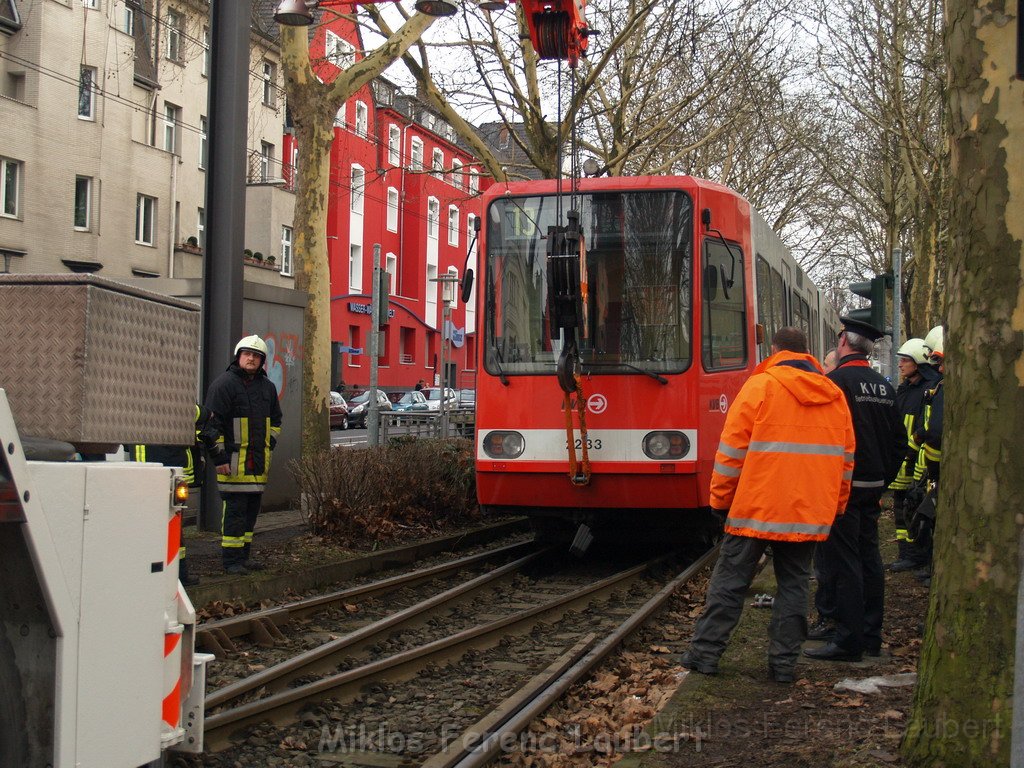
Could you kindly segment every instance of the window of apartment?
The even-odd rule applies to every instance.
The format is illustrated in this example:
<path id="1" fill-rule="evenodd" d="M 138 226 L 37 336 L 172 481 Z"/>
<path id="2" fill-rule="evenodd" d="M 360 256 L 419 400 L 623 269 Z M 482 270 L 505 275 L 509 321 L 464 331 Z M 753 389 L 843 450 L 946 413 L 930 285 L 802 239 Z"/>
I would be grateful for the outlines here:
<path id="1" fill-rule="evenodd" d="M 181 109 L 175 105 L 165 102 L 164 115 L 164 135 L 163 146 L 164 150 L 173 153 L 177 153 L 179 146 L 179 134 L 181 119 Z"/>
<path id="2" fill-rule="evenodd" d="M 208 118 L 205 116 L 200 116 L 199 156 L 199 169 L 206 169 L 208 158 Z"/>
<path id="3" fill-rule="evenodd" d="M 281 231 L 281 266 L 280 271 L 282 275 L 288 276 L 292 275 L 293 265 L 292 243 L 293 235 L 292 227 L 282 226 Z"/>
<path id="4" fill-rule="evenodd" d="M 94 120 L 95 114 L 96 76 L 97 72 L 96 68 L 84 66 L 80 68 L 80 75 L 78 109 L 78 115 L 81 119 Z"/>
<path id="5" fill-rule="evenodd" d="M 358 136 L 366 138 L 368 131 L 368 107 L 363 101 L 357 101 L 355 107 L 355 131 Z"/>
<path id="6" fill-rule="evenodd" d="M 475 266 L 475 256 L 477 245 L 474 241 L 474 237 L 476 236 L 475 225 L 477 217 L 473 214 L 469 214 L 467 217 L 467 249 L 472 246 L 474 255 L 470 259 L 470 264 Z"/>
<path id="7" fill-rule="evenodd" d="M 389 163 L 394 166 L 400 165 L 401 159 L 400 145 L 401 139 L 401 130 L 397 125 L 391 124 L 389 127 L 388 156 Z"/>
<path id="8" fill-rule="evenodd" d="M 345 116 L 346 105 L 342 104 L 337 111 L 334 120 L 334 125 L 338 127 L 344 127 L 346 124 L 346 114 Z"/>
<path id="9" fill-rule="evenodd" d="M 417 137 L 413 137 L 411 141 L 411 159 L 410 166 L 412 170 L 417 171 L 423 170 L 423 160 L 424 146 L 422 140 Z"/>
<path id="10" fill-rule="evenodd" d="M 182 14 L 174 10 L 168 9 L 166 20 L 167 28 L 167 39 L 166 58 L 171 61 L 178 62 L 182 62 L 182 43 L 184 27 L 184 18 Z"/>
<path id="11" fill-rule="evenodd" d="M 477 169 L 473 167 L 469 168 L 468 185 L 469 191 L 473 194 L 477 194 L 479 190 L 479 178 Z"/>
<path id="12" fill-rule="evenodd" d="M 451 183 L 459 189 L 464 189 L 463 174 L 463 165 L 461 161 L 453 157 L 451 172 Z"/>
<path id="13" fill-rule="evenodd" d="M 15 218 L 19 215 L 19 194 L 20 188 L 21 162 L 6 158 L 0 158 L 0 215 Z"/>
<path id="14" fill-rule="evenodd" d="M 437 239 L 439 228 L 439 203 L 436 198 L 430 197 L 428 201 L 427 217 L 428 237 Z"/>
<path id="15" fill-rule="evenodd" d="M 91 215 L 91 199 L 92 177 L 76 176 L 75 181 L 73 225 L 76 230 L 86 231 L 90 229 Z"/>
<path id="16" fill-rule="evenodd" d="M 364 203 L 365 170 L 360 166 L 353 163 L 351 170 L 350 180 L 351 200 L 351 211 L 356 214 L 363 215 Z"/>
<path id="17" fill-rule="evenodd" d="M 98 4 L 99 0 L 81 0 L 81 3 L 84 7 L 94 9 L 98 8 Z"/>
<path id="18" fill-rule="evenodd" d="M 392 296 L 397 294 L 397 255 L 391 252 L 387 252 L 385 259 L 385 270 L 388 274 L 390 283 L 389 292 Z"/>
<path id="19" fill-rule="evenodd" d="M 262 69 L 263 71 L 263 104 L 272 107 L 276 106 L 276 64 L 264 60 Z"/>
<path id="20" fill-rule="evenodd" d="M 387 202 L 386 225 L 388 231 L 394 232 L 398 232 L 399 206 L 399 191 L 395 188 L 389 187 L 387 193 Z"/>
<path id="21" fill-rule="evenodd" d="M 205 209 L 199 206 L 197 213 L 197 240 L 199 247 L 205 251 Z"/>
<path id="22" fill-rule="evenodd" d="M 432 175 L 436 178 L 443 178 L 444 168 L 444 158 L 443 151 L 438 148 L 434 148 L 432 155 Z"/>
<path id="23" fill-rule="evenodd" d="M 459 224 L 460 216 L 458 207 L 454 205 L 450 205 L 448 211 L 448 241 L 449 245 L 457 246 L 459 242 Z"/>
<path id="24" fill-rule="evenodd" d="M 126 2 L 123 9 L 122 20 L 122 30 L 127 34 L 134 36 L 135 32 L 135 8 L 130 4 Z"/>
<path id="25" fill-rule="evenodd" d="M 353 44 L 337 35 L 337 34 L 328 30 L 325 34 L 325 53 L 326 59 L 337 66 L 342 69 L 346 69 L 352 66 L 355 62 L 355 48 Z"/>
<path id="26" fill-rule="evenodd" d="M 349 267 L 349 290 L 355 292 L 361 292 L 362 288 L 362 249 L 361 245 L 355 244 L 350 244 Z"/>
<path id="27" fill-rule="evenodd" d="M 267 183 L 272 177 L 272 172 L 274 161 L 274 145 L 268 142 L 262 141 L 261 146 L 260 171 L 260 180 Z"/>
<path id="28" fill-rule="evenodd" d="M 137 197 L 137 211 L 136 220 L 135 243 L 152 246 L 155 242 L 156 198 L 140 194 Z"/>

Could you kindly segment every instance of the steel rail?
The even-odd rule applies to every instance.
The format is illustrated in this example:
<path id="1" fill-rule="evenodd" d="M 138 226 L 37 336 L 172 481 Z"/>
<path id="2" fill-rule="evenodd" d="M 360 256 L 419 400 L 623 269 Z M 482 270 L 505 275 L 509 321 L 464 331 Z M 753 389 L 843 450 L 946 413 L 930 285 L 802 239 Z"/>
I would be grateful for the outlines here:
<path id="1" fill-rule="evenodd" d="M 249 613 L 203 623 L 197 628 L 196 645 L 212 652 L 220 658 L 235 650 L 233 639 L 251 634 L 260 646 L 271 647 L 284 638 L 279 629 L 294 620 L 323 610 L 333 604 L 340 603 L 359 597 L 365 598 L 379 593 L 417 584 L 483 562 L 507 556 L 534 545 L 532 539 L 426 568 L 358 586 Z"/>
<path id="2" fill-rule="evenodd" d="M 265 687 L 270 691 L 277 691 L 287 687 L 295 678 L 336 668 L 339 655 L 358 643 L 368 643 L 386 632 L 408 623 L 426 612 L 490 586 L 507 575 L 517 572 L 549 551 L 544 548 L 472 579 L 354 631 L 209 693 L 204 701 L 207 710 L 224 704 L 256 688 Z"/>
<path id="3" fill-rule="evenodd" d="M 268 697 L 208 716 L 205 721 L 204 741 L 212 751 L 227 745 L 230 736 L 228 729 L 236 729 L 265 720 L 281 721 L 293 717 L 304 705 L 327 698 L 343 698 L 356 695 L 368 682 L 386 676 L 394 681 L 412 678 L 428 663 L 440 663 L 459 656 L 472 648 L 487 648 L 497 643 L 503 635 L 515 630 L 519 625 L 536 623 L 541 617 L 557 612 L 559 616 L 602 593 L 614 591 L 649 568 L 654 561 L 635 566 L 545 603 L 379 660 L 309 683 L 275 693 Z"/>
<path id="4" fill-rule="evenodd" d="M 557 676 L 540 674 L 488 715 L 472 726 L 443 750 L 425 761 L 420 768 L 480 768 L 490 762 L 501 748 L 501 744 L 517 738 L 531 723 L 586 675 L 613 650 L 663 606 L 679 587 L 689 581 L 717 556 L 719 549 L 717 545 L 685 569 L 607 636 L 576 662 Z"/>

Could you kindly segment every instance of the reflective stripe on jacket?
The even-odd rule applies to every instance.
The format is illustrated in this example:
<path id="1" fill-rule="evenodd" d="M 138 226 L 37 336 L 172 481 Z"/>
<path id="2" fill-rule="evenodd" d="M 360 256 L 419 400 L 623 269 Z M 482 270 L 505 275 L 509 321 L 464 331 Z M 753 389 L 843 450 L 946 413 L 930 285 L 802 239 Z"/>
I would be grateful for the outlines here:
<path id="1" fill-rule="evenodd" d="M 260 369 L 254 377 L 247 377 L 237 364 L 233 363 L 210 386 L 205 405 L 213 413 L 206 434 L 211 459 L 215 465 L 230 464 L 230 473 L 217 475 L 218 487 L 221 491 L 238 492 L 262 492 L 268 479 L 272 452 L 280 432 L 282 417 L 276 386 L 267 378 L 264 370 Z"/>
<path id="2" fill-rule="evenodd" d="M 824 376 L 816 360 L 810 355 L 783 351 L 764 360 L 746 382 L 729 409 L 715 461 L 711 484 L 711 507 L 728 512 L 724 530 L 735 535 L 783 541 L 826 540 L 835 515 L 843 512 L 849 497 L 856 446 L 850 411 L 841 389 Z"/>

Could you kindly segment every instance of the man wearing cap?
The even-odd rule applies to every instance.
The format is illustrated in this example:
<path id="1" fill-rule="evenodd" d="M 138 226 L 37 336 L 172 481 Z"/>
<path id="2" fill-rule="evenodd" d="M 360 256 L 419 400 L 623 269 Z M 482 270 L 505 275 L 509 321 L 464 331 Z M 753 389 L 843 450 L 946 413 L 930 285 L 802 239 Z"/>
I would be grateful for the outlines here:
<path id="1" fill-rule="evenodd" d="M 859 661 L 864 653 L 874 656 L 880 654 L 884 598 L 884 571 L 878 543 L 878 523 L 882 493 L 896 474 L 906 452 L 906 432 L 896 405 L 896 394 L 892 386 L 869 365 L 868 357 L 876 340 L 885 335 L 869 324 L 843 317 L 837 345 L 838 366 L 828 376 L 843 391 L 851 412 L 856 442 L 855 457 L 850 497 L 844 515 L 837 517 L 826 541 L 819 545 L 815 559 L 820 561 L 821 577 L 817 588 L 826 598 L 815 603 L 832 613 L 812 628 L 808 638 L 827 640 L 822 647 L 804 649 L 804 654 L 812 658 L 839 661 Z"/>
<path id="2" fill-rule="evenodd" d="M 234 358 L 227 370 L 211 383 L 204 405 L 212 414 L 205 438 L 211 459 L 216 466 L 218 486 L 224 505 L 222 525 L 222 554 L 225 573 L 242 576 L 252 570 L 262 570 L 262 565 L 249 559 L 253 533 L 270 467 L 271 455 L 280 432 L 282 417 L 276 386 L 269 380 L 264 369 L 268 346 L 258 335 L 251 335 L 240 340 L 236 346 Z"/>

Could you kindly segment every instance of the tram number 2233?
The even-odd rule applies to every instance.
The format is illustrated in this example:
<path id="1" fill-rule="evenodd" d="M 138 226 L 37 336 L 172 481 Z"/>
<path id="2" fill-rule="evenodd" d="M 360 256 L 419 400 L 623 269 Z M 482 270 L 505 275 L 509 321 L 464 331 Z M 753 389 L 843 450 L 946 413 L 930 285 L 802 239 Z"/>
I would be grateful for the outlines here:
<path id="1" fill-rule="evenodd" d="M 585 443 L 587 450 L 602 450 L 602 441 L 600 438 L 596 439 L 586 438 L 585 441 L 581 438 L 576 438 L 574 442 L 574 448 L 580 451 Z M 566 440 L 565 446 L 568 451 L 570 441 Z"/>

